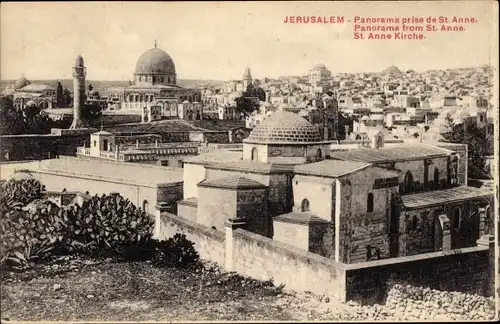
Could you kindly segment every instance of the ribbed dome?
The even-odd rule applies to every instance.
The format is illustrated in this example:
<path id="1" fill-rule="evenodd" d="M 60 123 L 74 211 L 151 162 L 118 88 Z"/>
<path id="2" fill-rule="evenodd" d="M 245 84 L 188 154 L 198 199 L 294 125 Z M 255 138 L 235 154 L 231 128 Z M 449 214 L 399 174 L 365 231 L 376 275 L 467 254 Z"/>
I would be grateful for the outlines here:
<path id="1" fill-rule="evenodd" d="M 314 65 L 313 69 L 316 70 L 322 70 L 326 69 L 326 66 L 324 64 L 320 63 L 315 65 Z"/>
<path id="2" fill-rule="evenodd" d="M 175 74 L 175 66 L 173 61 L 169 55 L 161 49 L 157 48 L 152 48 L 141 55 L 136 65 L 135 74 Z"/>
<path id="3" fill-rule="evenodd" d="M 23 76 L 16 81 L 15 81 L 14 85 L 14 89 L 16 89 L 17 90 L 22 88 L 31 83 Z"/>
<path id="4" fill-rule="evenodd" d="M 248 138 L 249 141 L 253 141 L 265 143 L 278 142 L 314 142 L 321 141 L 321 137 L 317 128 L 316 128 L 305 119 L 294 113 L 283 111 L 272 114 L 253 129 Z"/>

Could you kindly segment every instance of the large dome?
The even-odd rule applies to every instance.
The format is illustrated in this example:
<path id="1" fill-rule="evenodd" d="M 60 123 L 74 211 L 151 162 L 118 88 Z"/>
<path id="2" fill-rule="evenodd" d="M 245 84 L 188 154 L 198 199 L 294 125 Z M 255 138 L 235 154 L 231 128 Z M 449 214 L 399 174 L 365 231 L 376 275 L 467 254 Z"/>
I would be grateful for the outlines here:
<path id="1" fill-rule="evenodd" d="M 307 120 L 292 112 L 281 111 L 275 113 L 267 118 L 253 129 L 248 138 L 249 141 L 254 142 L 270 143 L 271 142 L 314 142 L 321 141 L 321 137 L 319 131 L 310 123 Z"/>
<path id="2" fill-rule="evenodd" d="M 14 85 L 14 89 L 16 89 L 17 90 L 22 88 L 31 83 L 23 76 L 16 81 L 15 81 Z"/>
<path id="3" fill-rule="evenodd" d="M 142 54 L 137 62 L 135 72 L 137 74 L 175 74 L 175 67 L 174 63 L 172 59 L 167 53 L 160 49 L 155 47 L 149 50 Z"/>

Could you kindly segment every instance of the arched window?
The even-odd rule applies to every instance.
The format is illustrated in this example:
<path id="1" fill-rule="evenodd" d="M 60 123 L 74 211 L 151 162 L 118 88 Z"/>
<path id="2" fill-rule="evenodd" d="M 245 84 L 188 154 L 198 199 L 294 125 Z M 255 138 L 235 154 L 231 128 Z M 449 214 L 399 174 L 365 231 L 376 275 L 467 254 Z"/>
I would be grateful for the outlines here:
<path id="1" fill-rule="evenodd" d="M 404 182 L 404 187 L 405 193 L 412 193 L 414 190 L 413 176 L 411 172 L 412 171 L 407 171 L 405 175 Z"/>
<path id="2" fill-rule="evenodd" d="M 253 147 L 255 148 L 252 148 L 251 155 L 251 160 L 253 161 L 257 161 L 258 155 L 258 153 L 257 148 Z"/>
<path id="3" fill-rule="evenodd" d="M 145 213 L 149 212 L 148 211 L 148 206 L 149 204 L 147 200 L 144 200 L 142 204 L 142 208 Z"/>
<path id="4" fill-rule="evenodd" d="M 302 203 L 301 204 L 301 212 L 306 212 L 310 210 L 310 204 L 308 200 L 307 199 L 303 199 Z"/>
<path id="5" fill-rule="evenodd" d="M 434 171 L 434 175 L 433 179 L 434 177 L 433 183 L 434 181 L 434 189 L 439 189 L 440 187 L 440 182 L 439 184 L 440 180 L 439 180 L 440 178 L 439 169 L 436 167 Z"/>
<path id="6" fill-rule="evenodd" d="M 453 227 L 454 229 L 458 229 L 460 227 L 461 217 L 461 209 L 459 207 L 455 207 L 453 214 Z"/>
<path id="7" fill-rule="evenodd" d="M 318 159 L 322 159 L 322 150 L 319 148 L 318 147 L 316 154 L 316 158 Z"/>
<path id="8" fill-rule="evenodd" d="M 373 193 L 370 192 L 367 197 L 367 212 L 373 212 L 374 204 L 374 198 Z"/>
<path id="9" fill-rule="evenodd" d="M 383 146 L 383 140 L 382 136 L 378 136 L 377 141 L 377 148 L 382 148 Z"/>

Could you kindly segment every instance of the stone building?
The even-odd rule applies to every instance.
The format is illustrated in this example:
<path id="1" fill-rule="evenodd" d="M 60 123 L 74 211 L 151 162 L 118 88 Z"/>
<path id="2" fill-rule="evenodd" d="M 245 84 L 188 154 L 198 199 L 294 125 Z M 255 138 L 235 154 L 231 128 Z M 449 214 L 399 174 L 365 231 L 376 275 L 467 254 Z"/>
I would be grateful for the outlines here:
<path id="1" fill-rule="evenodd" d="M 309 81 L 310 84 L 314 84 L 324 82 L 331 78 L 331 73 L 326 67 L 324 64 L 316 64 L 312 69 L 308 71 L 308 75 Z"/>
<path id="2" fill-rule="evenodd" d="M 173 59 L 165 52 L 157 47 L 155 42 L 155 47 L 143 53 L 138 60 L 135 68 L 133 84 L 127 87 L 116 87 L 107 89 L 109 100 L 108 109 L 127 111 L 141 114 L 144 107 L 151 105 L 162 106 L 162 116 L 171 117 L 178 117 L 178 112 L 177 108 L 178 104 L 186 100 L 189 102 L 197 102 L 201 101 L 201 93 L 199 90 L 183 88 L 177 84 L 177 75 L 175 65 Z"/>
<path id="3" fill-rule="evenodd" d="M 492 231 L 493 195 L 491 191 L 467 186 L 467 151 L 461 147 L 455 150 L 445 143 L 441 146 L 407 144 L 385 147 L 383 135 L 379 133 L 372 148 L 352 149 L 349 145 L 323 139 L 316 127 L 295 113 L 276 112 L 254 128 L 249 137 L 243 141 L 243 151 L 213 152 L 186 159 L 184 163 L 184 200 L 178 202 L 178 215 L 218 230 L 236 223 L 255 233 L 319 254 L 343 263 L 358 263 L 377 259 L 394 258 L 429 252 L 474 246 L 480 237 Z"/>
<path id="4" fill-rule="evenodd" d="M 24 108 L 28 102 L 36 104 L 39 108 L 48 109 L 56 107 L 56 89 L 49 85 L 43 84 L 39 84 L 31 83 L 26 77 L 22 76 L 22 77 L 14 82 L 15 83 L 6 89 L 6 93 L 12 94 L 15 108 L 20 109 Z"/>

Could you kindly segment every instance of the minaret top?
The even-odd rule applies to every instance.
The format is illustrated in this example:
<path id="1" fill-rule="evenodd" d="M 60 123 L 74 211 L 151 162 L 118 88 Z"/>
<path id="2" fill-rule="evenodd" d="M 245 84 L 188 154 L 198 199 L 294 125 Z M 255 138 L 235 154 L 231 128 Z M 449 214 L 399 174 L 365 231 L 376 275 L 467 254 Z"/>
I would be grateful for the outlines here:
<path id="1" fill-rule="evenodd" d="M 84 67 L 84 61 L 82 55 L 78 55 L 76 58 L 75 65 L 77 67 Z"/>

